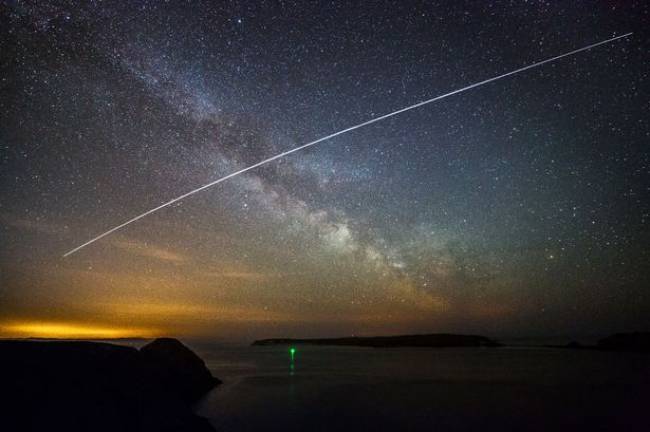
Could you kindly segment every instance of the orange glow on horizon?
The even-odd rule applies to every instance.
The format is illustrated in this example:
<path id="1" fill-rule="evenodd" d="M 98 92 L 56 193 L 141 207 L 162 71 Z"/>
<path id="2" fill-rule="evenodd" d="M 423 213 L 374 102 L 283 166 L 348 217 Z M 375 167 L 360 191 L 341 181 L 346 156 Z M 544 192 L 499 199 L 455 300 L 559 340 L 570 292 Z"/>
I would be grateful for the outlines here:
<path id="1" fill-rule="evenodd" d="M 6 324 L 0 325 L 0 334 L 4 337 L 24 338 L 28 337 L 41 338 L 91 339 L 114 338 L 134 338 L 141 337 L 146 338 L 156 336 L 156 332 L 151 329 L 137 328 L 125 328 L 98 326 L 88 324 L 70 323 L 40 322 L 36 321 L 34 322 L 25 322 Z"/>

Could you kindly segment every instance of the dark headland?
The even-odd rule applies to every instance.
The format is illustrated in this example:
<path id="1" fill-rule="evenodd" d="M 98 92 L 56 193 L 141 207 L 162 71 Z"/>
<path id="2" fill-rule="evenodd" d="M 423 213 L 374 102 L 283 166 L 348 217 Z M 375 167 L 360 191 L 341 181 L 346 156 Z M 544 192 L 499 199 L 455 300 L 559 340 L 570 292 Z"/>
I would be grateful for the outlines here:
<path id="1" fill-rule="evenodd" d="M 604 351 L 623 352 L 650 353 L 650 332 L 631 332 L 629 333 L 616 333 L 601 339 L 594 345 L 583 345 L 576 341 L 572 341 L 565 345 L 545 345 L 545 347 L 551 348 Z"/>
<path id="2" fill-rule="evenodd" d="M 4 413 L 0 422 L 0 430 L 15 431 L 162 431 L 210 432 L 214 430 L 207 420 L 192 413 L 192 404 L 221 381 L 212 376 L 201 359 L 178 340 L 165 338 L 156 340 L 140 349 L 100 342 L 6 340 L 0 342 L 0 358 L 2 362 L 0 373 L 0 392 L 2 396 Z"/>
<path id="3" fill-rule="evenodd" d="M 354 337 L 309 339 L 294 339 L 286 338 L 257 340 L 251 344 L 257 346 L 276 345 L 306 345 L 353 346 L 383 348 L 396 347 L 494 347 L 502 346 L 497 342 L 484 336 L 472 335 L 444 334 L 439 334 L 406 335 L 396 336 Z"/>
<path id="4" fill-rule="evenodd" d="M 617 333 L 609 336 L 598 341 L 597 348 L 602 350 L 611 351 L 618 351 L 641 352 L 650 353 L 650 332 L 634 332 L 632 333 Z"/>

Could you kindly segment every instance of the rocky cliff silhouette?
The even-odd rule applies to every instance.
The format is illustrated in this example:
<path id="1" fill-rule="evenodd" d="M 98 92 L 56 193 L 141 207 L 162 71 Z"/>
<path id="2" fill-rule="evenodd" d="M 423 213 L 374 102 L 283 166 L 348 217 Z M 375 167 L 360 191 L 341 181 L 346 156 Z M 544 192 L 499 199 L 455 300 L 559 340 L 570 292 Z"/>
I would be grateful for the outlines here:
<path id="1" fill-rule="evenodd" d="M 0 373 L 0 392 L 4 401 L 3 415 L 0 419 L 0 430 L 15 431 L 67 431 L 146 432 L 151 431 L 170 432 L 174 431 L 207 432 L 214 430 L 207 420 L 195 415 L 190 405 L 221 381 L 212 376 L 201 359 L 176 339 L 158 339 L 140 349 L 106 343 L 73 341 L 0 341 L 0 358 L 2 362 Z"/>

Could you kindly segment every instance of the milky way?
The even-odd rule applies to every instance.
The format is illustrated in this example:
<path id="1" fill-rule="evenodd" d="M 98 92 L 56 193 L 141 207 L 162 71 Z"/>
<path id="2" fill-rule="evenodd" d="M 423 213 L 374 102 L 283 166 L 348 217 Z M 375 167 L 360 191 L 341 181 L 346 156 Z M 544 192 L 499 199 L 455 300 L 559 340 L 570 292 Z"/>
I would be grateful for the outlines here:
<path id="1" fill-rule="evenodd" d="M 273 156 L 201 186 L 175 198 L 161 205 L 147 211 L 107 231 L 64 254 L 64 258 L 104 237 L 163 208 L 167 207 L 192 195 L 234 177 L 294 153 L 338 136 L 417 108 L 472 89 L 513 75 L 563 58 L 631 35 L 631 32 L 623 35 L 603 41 L 529 65 L 501 75 L 484 80 L 444 94 L 389 113 L 333 133 Z"/>
<path id="2" fill-rule="evenodd" d="M 82 325 L 142 332 L 219 337 L 305 336 L 438 331 L 463 331 L 497 335 L 584 334 L 647 328 L 650 304 L 647 292 L 649 189 L 648 58 L 641 31 L 647 25 L 648 7 L 642 2 L 620 5 L 483 2 L 427 3 L 387 2 L 372 9 L 336 3 L 168 2 L 37 3 L 8 1 L 0 8 L 0 236 L 0 334 L 41 323 L 78 328 Z M 66 260 L 60 254 L 115 224 L 205 184 L 331 133 L 518 67 L 627 32 L 636 35 L 451 98 L 431 109 L 413 110 L 337 137 L 335 145 L 314 146 L 233 178 L 217 187 L 175 203 Z"/>

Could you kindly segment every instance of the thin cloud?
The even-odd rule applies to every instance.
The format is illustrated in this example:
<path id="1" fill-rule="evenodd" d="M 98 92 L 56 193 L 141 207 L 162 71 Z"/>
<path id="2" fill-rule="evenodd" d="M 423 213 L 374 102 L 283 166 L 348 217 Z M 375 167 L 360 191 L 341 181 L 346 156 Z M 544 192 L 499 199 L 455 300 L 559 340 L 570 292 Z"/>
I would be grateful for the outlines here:
<path id="1" fill-rule="evenodd" d="M 21 230 L 34 232 L 42 234 L 53 235 L 57 235 L 69 231 L 69 227 L 67 225 L 63 226 L 55 224 L 56 223 L 47 222 L 37 219 L 33 220 L 24 218 L 10 214 L 0 214 L 0 222 L 5 225 Z"/>
<path id="2" fill-rule="evenodd" d="M 147 243 L 130 240 L 120 239 L 112 242 L 112 245 L 120 249 L 132 254 L 165 262 L 169 262 L 177 264 L 181 264 L 187 262 L 188 258 L 182 254 Z"/>

